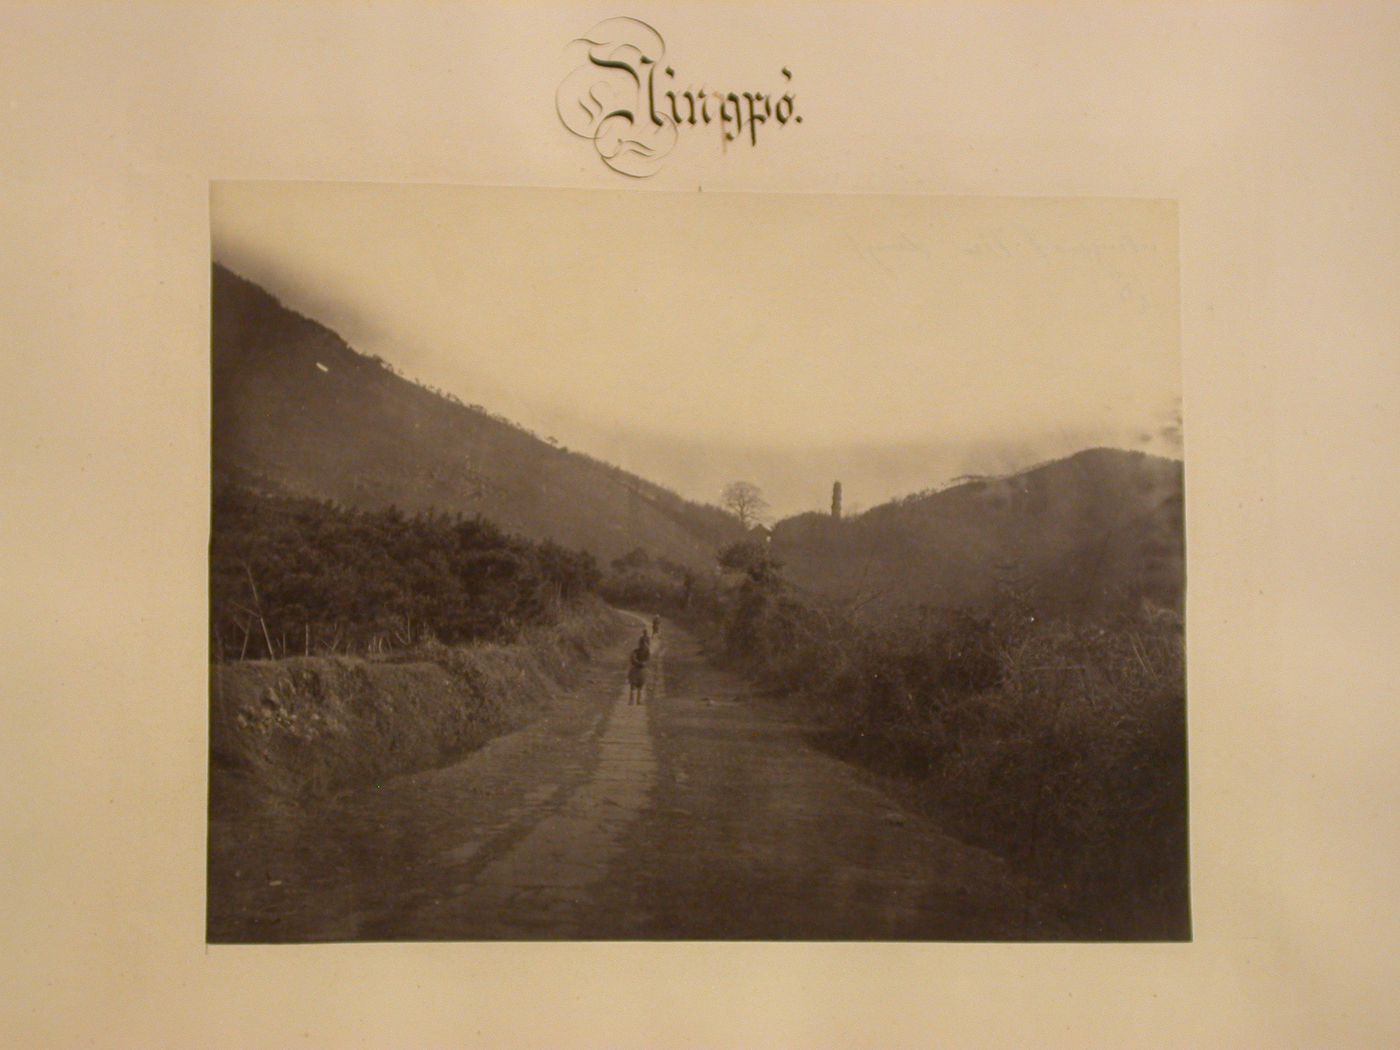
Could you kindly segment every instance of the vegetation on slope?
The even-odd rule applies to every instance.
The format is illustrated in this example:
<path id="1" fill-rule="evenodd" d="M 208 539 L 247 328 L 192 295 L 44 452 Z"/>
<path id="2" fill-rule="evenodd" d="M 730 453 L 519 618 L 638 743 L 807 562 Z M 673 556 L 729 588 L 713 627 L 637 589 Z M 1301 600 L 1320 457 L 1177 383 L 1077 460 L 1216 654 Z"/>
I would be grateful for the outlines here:
<path id="1" fill-rule="evenodd" d="M 1038 610 L 1084 619 L 1132 611 L 1143 603 L 1181 611 L 1184 577 L 1181 462 L 1115 449 L 1093 449 L 1006 477 L 972 479 L 938 492 L 914 494 L 841 521 L 813 513 L 779 522 L 772 538 L 774 554 L 786 563 L 789 579 L 813 592 L 869 604 L 874 613 L 902 606 L 987 609 L 1008 584 L 1030 591 Z"/>
<path id="2" fill-rule="evenodd" d="M 739 583 L 693 590 L 686 611 L 727 659 L 800 706 L 822 745 L 902 781 L 957 835 L 995 850 L 1033 876 L 1039 890 L 1026 906 L 1027 937 L 1107 939 L 1177 939 L 1189 936 L 1184 633 L 1177 614 L 1149 606 L 1090 619 L 1047 614 L 1033 604 L 1033 593 L 1006 581 L 985 609 L 939 610 L 929 607 L 855 615 L 850 605 L 805 593 L 786 582 L 783 566 L 763 544 L 737 544 L 724 551 L 725 563 L 742 571 Z M 681 610 L 680 591 L 671 589 L 671 608 Z"/>
<path id="3" fill-rule="evenodd" d="M 272 482 L 292 491 L 367 510 L 395 505 L 407 513 L 430 510 L 486 517 L 505 531 L 589 551 L 607 561 L 640 544 L 677 562 L 699 566 L 738 526 L 720 509 L 698 504 L 613 466 L 558 446 L 476 405 L 463 404 L 455 396 L 411 382 L 380 359 L 355 352 L 331 330 L 288 309 L 260 287 L 215 264 L 212 291 L 212 399 L 215 474 Z"/>
<path id="4" fill-rule="evenodd" d="M 524 627 L 553 624 L 565 608 L 593 590 L 600 575 L 591 554 L 566 550 L 551 541 L 534 542 L 508 536 L 485 520 L 429 512 L 408 517 L 395 508 L 366 513 L 307 498 L 256 492 L 233 484 L 221 484 L 214 490 L 210 555 L 210 622 L 212 654 L 216 660 L 330 653 L 362 653 L 409 647 L 433 640 L 452 645 L 482 640 L 512 640 Z"/>

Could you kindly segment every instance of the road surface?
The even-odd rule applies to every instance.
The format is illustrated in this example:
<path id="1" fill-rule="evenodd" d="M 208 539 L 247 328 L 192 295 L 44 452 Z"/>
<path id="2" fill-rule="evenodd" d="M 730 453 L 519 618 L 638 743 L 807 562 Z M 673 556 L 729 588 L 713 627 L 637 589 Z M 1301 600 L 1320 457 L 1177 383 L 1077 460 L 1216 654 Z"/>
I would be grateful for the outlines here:
<path id="1" fill-rule="evenodd" d="M 707 664 L 694 637 L 666 624 L 654 652 L 647 704 L 628 706 L 625 657 L 634 637 L 595 658 L 584 681 L 527 728 L 500 738 L 449 767 L 417 773 L 262 821 L 211 854 L 209 938 L 213 942 L 519 939 L 974 939 L 1014 939 L 1023 911 L 1023 889 L 998 858 L 950 838 L 922 816 L 904 809 L 869 775 L 810 747 L 789 713 L 750 696 L 742 680 Z"/>

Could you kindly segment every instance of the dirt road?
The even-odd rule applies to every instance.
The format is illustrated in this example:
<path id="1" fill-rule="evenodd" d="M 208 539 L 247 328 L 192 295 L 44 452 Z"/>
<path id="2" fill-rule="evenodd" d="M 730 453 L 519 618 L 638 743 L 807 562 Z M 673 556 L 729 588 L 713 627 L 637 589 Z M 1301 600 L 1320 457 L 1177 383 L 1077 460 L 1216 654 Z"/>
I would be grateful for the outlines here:
<path id="1" fill-rule="evenodd" d="M 551 705 L 543 718 L 448 767 L 410 775 L 263 822 L 211 851 L 209 940 L 219 942 L 434 939 L 999 939 L 1017 936 L 1023 892 L 998 859 L 949 838 L 924 818 L 902 809 L 865 774 L 806 745 L 801 728 L 774 707 L 749 698 L 743 681 L 708 665 L 693 638 L 668 625 L 653 656 L 649 703 L 628 706 L 623 645 L 601 656 L 580 687 Z"/>

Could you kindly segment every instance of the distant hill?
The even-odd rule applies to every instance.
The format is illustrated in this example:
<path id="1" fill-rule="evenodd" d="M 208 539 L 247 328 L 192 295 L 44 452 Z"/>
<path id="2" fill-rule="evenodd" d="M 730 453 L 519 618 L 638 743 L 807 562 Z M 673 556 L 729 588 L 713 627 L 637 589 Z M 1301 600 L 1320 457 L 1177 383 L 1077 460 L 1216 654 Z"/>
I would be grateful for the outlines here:
<path id="1" fill-rule="evenodd" d="M 356 352 L 331 330 L 286 308 L 263 289 L 215 263 L 212 290 L 212 395 L 214 475 L 332 500 L 346 506 L 370 509 L 394 505 L 405 511 L 438 510 L 484 516 L 509 532 L 592 551 L 605 563 L 640 546 L 653 555 L 696 567 L 711 565 L 715 548 L 737 535 L 737 523 L 719 509 L 697 504 L 609 464 L 560 448 L 483 409 L 404 379 L 383 361 Z"/>
<path id="2" fill-rule="evenodd" d="M 1005 477 L 970 479 L 942 491 L 899 499 L 842 522 L 814 513 L 788 519 L 776 525 L 772 545 L 789 578 L 807 588 L 880 605 L 925 603 L 946 608 L 983 606 L 999 594 L 1019 590 L 1044 610 L 1075 615 L 1139 608 L 1145 602 L 1179 611 L 1184 589 L 1183 472 L 1180 461 L 1116 449 L 1093 449 Z"/>

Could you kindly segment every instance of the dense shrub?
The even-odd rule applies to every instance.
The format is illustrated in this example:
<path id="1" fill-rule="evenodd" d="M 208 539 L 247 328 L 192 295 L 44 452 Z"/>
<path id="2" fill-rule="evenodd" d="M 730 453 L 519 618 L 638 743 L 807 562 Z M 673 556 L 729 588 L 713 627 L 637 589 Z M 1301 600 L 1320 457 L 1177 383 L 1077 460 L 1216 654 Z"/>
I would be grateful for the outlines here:
<path id="1" fill-rule="evenodd" d="M 1178 937 L 1188 932 L 1186 753 L 1183 632 L 1176 618 L 1129 617 L 1092 625 L 1042 620 L 1013 597 L 985 616 L 924 610 L 876 623 L 861 622 L 838 607 L 795 594 L 777 578 L 747 579 L 729 598 L 716 631 L 729 657 L 769 686 L 802 697 L 823 727 L 826 743 L 883 771 L 914 780 L 928 804 L 962 836 L 998 851 L 1037 879 L 1037 920 L 1061 923 L 1055 933 L 1109 938 Z"/>
<path id="2" fill-rule="evenodd" d="M 665 613 L 672 616 L 684 614 L 706 604 L 707 592 L 713 590 L 694 569 L 663 557 L 653 559 L 645 549 L 638 548 L 612 561 L 611 568 L 598 585 L 599 594 L 612 604 L 631 609 Z"/>
<path id="3" fill-rule="evenodd" d="M 526 626 L 555 622 L 561 609 L 598 585 L 599 573 L 591 555 L 507 536 L 486 520 L 430 513 L 409 517 L 392 508 L 373 513 L 348 510 L 317 500 L 259 493 L 235 485 L 220 485 L 213 499 L 210 557 L 211 645 L 216 658 L 264 657 L 317 652 L 348 653 L 408 647 L 431 638 L 451 645 L 476 640 L 509 640 Z"/>

